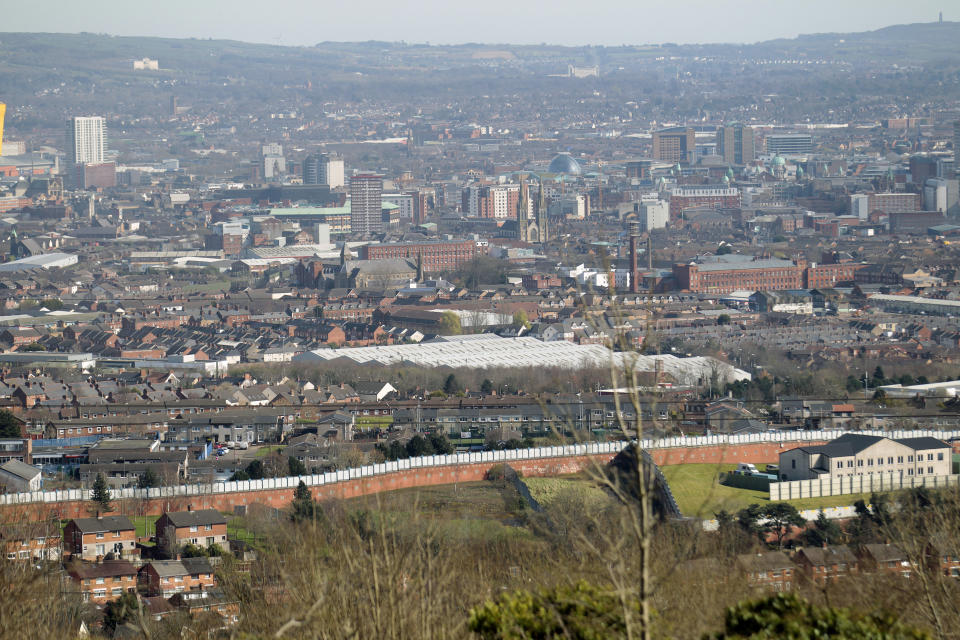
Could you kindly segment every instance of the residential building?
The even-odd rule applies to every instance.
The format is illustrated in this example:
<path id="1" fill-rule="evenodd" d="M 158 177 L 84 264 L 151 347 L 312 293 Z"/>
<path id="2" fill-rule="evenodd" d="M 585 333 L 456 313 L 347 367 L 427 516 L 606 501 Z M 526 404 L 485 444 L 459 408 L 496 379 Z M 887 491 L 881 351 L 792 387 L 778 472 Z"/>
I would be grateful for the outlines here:
<path id="1" fill-rule="evenodd" d="M 204 557 L 170 560 L 155 560 L 144 565 L 139 572 L 139 582 L 145 589 L 149 595 L 161 595 L 168 598 L 177 593 L 209 589 L 216 586 L 216 579 L 209 559 Z"/>
<path id="2" fill-rule="evenodd" d="M 225 546 L 227 542 L 227 522 L 225 517 L 217 511 L 212 509 L 194 511 L 190 510 L 183 512 L 166 512 L 157 519 L 155 527 L 157 545 L 166 550 L 168 554 L 175 555 L 177 550 L 184 545 L 191 544 L 206 547 L 215 544 Z"/>
<path id="3" fill-rule="evenodd" d="M 64 550 L 72 556 L 91 561 L 101 559 L 109 553 L 117 555 L 136 555 L 136 529 L 128 517 L 122 516 L 104 516 L 73 519 L 64 527 Z"/>
<path id="4" fill-rule="evenodd" d="M 137 582 L 137 569 L 127 560 L 113 560 L 100 563 L 89 563 L 75 562 L 67 566 L 66 571 L 68 575 L 79 589 L 84 602 L 89 602 L 100 605 L 120 598 L 126 592 L 136 592 Z"/>
<path id="5" fill-rule="evenodd" d="M 856 552 L 859 559 L 859 568 L 861 572 L 870 573 L 885 573 L 899 575 L 906 578 L 910 577 L 914 570 L 914 566 L 904 551 L 899 546 L 888 544 L 864 544 L 857 548 Z"/>
<path id="6" fill-rule="evenodd" d="M 0 544 L 7 560 L 35 561 L 56 561 L 60 559 L 62 540 L 60 524 L 56 519 L 36 522 L 26 522 L 0 526 Z"/>
<path id="7" fill-rule="evenodd" d="M 787 591 L 793 588 L 794 574 L 796 566 L 792 560 L 783 551 L 769 551 L 755 554 L 742 554 L 737 556 L 737 565 L 745 574 L 748 581 L 751 585 L 769 588 L 775 591 Z"/>
<path id="8" fill-rule="evenodd" d="M 103 163 L 105 159 L 106 143 L 106 129 L 105 118 L 99 116 L 79 117 L 71 117 L 67 122 L 66 135 L 67 163 L 71 165 L 78 165 L 90 163 L 97 164 Z"/>
<path id="9" fill-rule="evenodd" d="M 801 547 L 794 557 L 799 570 L 799 574 L 816 584 L 822 586 L 847 576 L 857 571 L 857 558 L 846 545 L 836 545 L 820 547 Z"/>
<path id="10" fill-rule="evenodd" d="M 351 177 L 350 182 L 350 219 L 352 232 L 356 234 L 377 233 L 383 230 L 382 209 L 382 176 L 370 174 L 362 174 Z"/>
<path id="11" fill-rule="evenodd" d="M 691 127 L 674 127 L 652 132 L 652 155 L 653 159 L 664 162 L 677 163 L 694 163 L 696 151 L 695 130 Z"/>

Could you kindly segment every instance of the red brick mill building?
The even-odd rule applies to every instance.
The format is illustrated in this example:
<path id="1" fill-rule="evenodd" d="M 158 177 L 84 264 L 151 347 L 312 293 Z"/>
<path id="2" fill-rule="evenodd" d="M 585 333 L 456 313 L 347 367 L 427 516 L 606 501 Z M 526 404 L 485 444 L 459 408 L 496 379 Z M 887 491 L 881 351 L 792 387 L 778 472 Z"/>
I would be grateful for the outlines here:
<path id="1" fill-rule="evenodd" d="M 476 242 L 471 240 L 463 241 L 441 241 L 407 242 L 376 244 L 367 245 L 359 248 L 359 258 L 363 260 L 378 260 L 400 258 L 410 259 L 415 262 L 421 258 L 424 273 L 432 273 L 455 269 L 475 258 L 478 252 Z"/>

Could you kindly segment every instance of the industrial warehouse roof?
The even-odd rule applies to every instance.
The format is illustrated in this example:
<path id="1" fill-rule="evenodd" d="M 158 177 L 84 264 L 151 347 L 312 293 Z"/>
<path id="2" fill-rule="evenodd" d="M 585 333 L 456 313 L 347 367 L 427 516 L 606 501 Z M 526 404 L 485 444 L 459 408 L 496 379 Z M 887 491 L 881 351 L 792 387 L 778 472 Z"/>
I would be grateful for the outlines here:
<path id="1" fill-rule="evenodd" d="M 555 367 L 573 369 L 596 366 L 609 366 L 612 357 L 630 363 L 639 371 L 654 371 L 659 359 L 661 370 L 682 384 L 697 384 L 709 379 L 715 371 L 727 381 L 749 379 L 749 374 L 713 358 L 707 357 L 679 358 L 671 355 L 649 356 L 615 353 L 601 345 L 580 345 L 564 341 L 544 342 L 532 337 L 502 338 L 492 333 L 451 337 L 443 337 L 418 344 L 315 350 L 294 357 L 293 361 L 306 362 L 331 361 L 343 358 L 359 363 L 384 365 L 403 364 L 430 367 L 440 366 L 485 368 L 500 367 Z"/>
<path id="2" fill-rule="evenodd" d="M 0 265 L 0 271 L 25 271 L 37 269 L 43 269 L 56 268 L 74 265 L 78 262 L 77 256 L 70 254 L 56 252 L 31 256 L 9 262 Z"/>
<path id="3" fill-rule="evenodd" d="M 956 300 L 924 298 L 913 296 L 887 294 L 873 294 L 867 298 L 872 302 L 908 303 L 918 305 L 925 305 L 941 307 L 953 307 L 960 308 L 960 301 Z"/>
<path id="4" fill-rule="evenodd" d="M 796 268 L 795 264 L 789 260 L 775 259 L 770 258 L 756 259 L 752 256 L 733 254 L 707 257 L 697 264 L 699 271 L 718 271 L 754 269 L 789 268 Z"/>

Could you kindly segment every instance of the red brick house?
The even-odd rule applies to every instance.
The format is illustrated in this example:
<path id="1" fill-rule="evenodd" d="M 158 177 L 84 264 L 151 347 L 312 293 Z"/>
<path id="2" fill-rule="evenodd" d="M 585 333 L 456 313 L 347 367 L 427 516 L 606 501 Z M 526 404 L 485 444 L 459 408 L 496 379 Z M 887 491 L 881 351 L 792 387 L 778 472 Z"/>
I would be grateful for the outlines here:
<path id="1" fill-rule="evenodd" d="M 796 552 L 795 559 L 801 574 L 818 585 L 823 585 L 856 572 L 858 565 L 857 558 L 846 545 L 835 545 L 820 547 L 803 547 Z"/>
<path id="2" fill-rule="evenodd" d="M 102 559 L 107 554 L 112 552 L 116 555 L 137 555 L 135 527 L 127 516 L 103 516 L 91 518 L 82 518 L 71 520 L 64 529 L 64 550 L 73 556 L 88 560 Z"/>
<path id="3" fill-rule="evenodd" d="M 216 510 L 209 509 L 196 511 L 190 510 L 183 512 L 169 512 L 162 514 L 155 524 L 157 544 L 171 555 L 175 555 L 176 551 L 183 545 L 190 544 L 206 547 L 213 543 L 222 546 L 227 544 L 227 522 L 225 517 Z"/>
<path id="4" fill-rule="evenodd" d="M 902 549 L 893 544 L 864 544 L 857 549 L 858 563 L 861 571 L 867 573 L 887 573 L 900 575 L 904 577 L 910 577 L 914 570 L 914 566 Z"/>
<path id="5" fill-rule="evenodd" d="M 168 598 L 178 593 L 210 589 L 216 585 L 214 570 L 208 558 L 201 557 L 173 560 L 157 560 L 144 565 L 139 572 L 139 582 L 145 589 L 149 595 L 161 595 Z"/>
<path id="6" fill-rule="evenodd" d="M 130 562 L 123 560 L 116 560 L 100 563 L 76 562 L 67 566 L 67 573 L 78 587 L 84 601 L 99 604 L 103 604 L 118 599 L 126 592 L 135 592 L 137 584 L 137 570 Z"/>
<path id="7" fill-rule="evenodd" d="M 777 591 L 787 591 L 793 588 L 796 565 L 786 554 L 780 551 L 773 551 L 755 554 L 743 554 L 737 556 L 737 564 L 744 573 L 748 582 L 753 586 L 767 588 Z"/>

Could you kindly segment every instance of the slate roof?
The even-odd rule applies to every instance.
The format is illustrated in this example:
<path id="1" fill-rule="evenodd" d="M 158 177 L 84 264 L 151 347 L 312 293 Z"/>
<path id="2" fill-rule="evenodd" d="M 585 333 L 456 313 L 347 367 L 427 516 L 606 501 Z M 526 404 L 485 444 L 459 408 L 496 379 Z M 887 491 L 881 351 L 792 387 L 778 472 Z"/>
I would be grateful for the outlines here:
<path id="1" fill-rule="evenodd" d="M 809 453 L 819 453 L 832 458 L 854 456 L 869 447 L 886 438 L 878 436 L 848 433 L 824 445 L 799 447 Z M 893 441 L 916 450 L 923 450 L 949 448 L 947 443 L 931 437 L 895 439 Z"/>
<path id="2" fill-rule="evenodd" d="M 113 531 L 135 530 L 134 526 L 127 516 L 103 516 L 99 518 L 78 518 L 73 520 L 79 531 L 83 533 L 95 533 Z"/>
<path id="3" fill-rule="evenodd" d="M 222 514 L 215 510 L 211 509 L 203 510 L 180 512 L 169 512 L 165 514 L 172 524 L 178 528 L 183 527 L 198 526 L 218 524 L 226 524 L 226 519 Z"/>
<path id="4" fill-rule="evenodd" d="M 110 577 L 123 576 L 133 576 L 137 575 L 137 569 L 129 562 L 125 560 L 108 561 L 100 563 L 75 563 L 68 568 L 68 573 L 72 576 L 79 579 L 86 579 Z"/>
<path id="5" fill-rule="evenodd" d="M 42 473 L 38 468 L 20 461 L 12 459 L 0 466 L 0 469 L 12 475 L 20 478 L 28 482 Z"/>
<path id="6" fill-rule="evenodd" d="M 214 569 L 207 558 L 184 558 L 180 560 L 154 560 L 147 566 L 151 566 L 160 578 L 189 575 L 206 574 L 210 574 L 214 573 Z"/>

